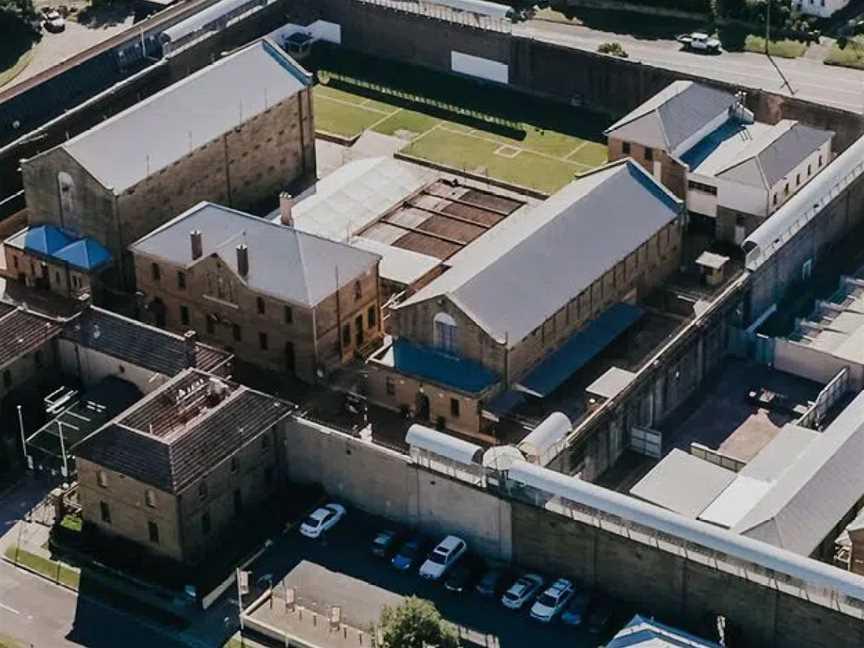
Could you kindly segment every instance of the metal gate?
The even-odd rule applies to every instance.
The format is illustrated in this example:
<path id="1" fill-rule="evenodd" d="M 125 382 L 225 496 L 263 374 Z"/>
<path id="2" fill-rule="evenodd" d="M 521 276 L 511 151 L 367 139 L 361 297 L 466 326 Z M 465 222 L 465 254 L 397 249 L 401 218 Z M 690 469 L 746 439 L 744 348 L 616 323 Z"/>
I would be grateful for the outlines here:
<path id="1" fill-rule="evenodd" d="M 630 449 L 640 454 L 660 459 L 662 453 L 662 432 L 653 429 L 637 427 L 631 428 L 630 443 Z"/>

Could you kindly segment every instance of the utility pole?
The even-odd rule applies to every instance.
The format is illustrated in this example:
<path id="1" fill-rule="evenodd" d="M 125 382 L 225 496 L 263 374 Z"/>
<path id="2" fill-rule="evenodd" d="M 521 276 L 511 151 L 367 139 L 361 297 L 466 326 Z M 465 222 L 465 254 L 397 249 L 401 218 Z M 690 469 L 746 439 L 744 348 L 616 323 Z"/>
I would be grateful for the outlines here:
<path id="1" fill-rule="evenodd" d="M 770 50 L 770 20 L 771 6 L 772 0 L 766 0 L 766 24 L 765 47 L 765 52 L 766 56 L 770 56 L 769 52 Z"/>
<path id="2" fill-rule="evenodd" d="M 68 477 L 68 469 L 66 453 L 65 448 L 65 444 L 63 432 L 63 422 L 58 419 L 58 427 L 61 450 L 62 460 L 63 477 L 66 478 Z"/>
<path id="3" fill-rule="evenodd" d="M 240 629 L 240 636 L 241 646 L 243 646 L 244 625 L 243 614 L 242 590 L 241 581 L 241 571 L 239 568 L 235 570 L 235 577 L 237 585 L 238 609 L 238 614 Z"/>
<path id="4" fill-rule="evenodd" d="M 26 445 L 26 441 L 24 427 L 23 423 L 22 406 L 17 404 L 17 410 L 19 425 L 19 429 L 21 438 L 22 446 L 22 450 L 25 462 L 25 466 L 26 464 L 29 468 L 29 457 L 27 453 Z"/>

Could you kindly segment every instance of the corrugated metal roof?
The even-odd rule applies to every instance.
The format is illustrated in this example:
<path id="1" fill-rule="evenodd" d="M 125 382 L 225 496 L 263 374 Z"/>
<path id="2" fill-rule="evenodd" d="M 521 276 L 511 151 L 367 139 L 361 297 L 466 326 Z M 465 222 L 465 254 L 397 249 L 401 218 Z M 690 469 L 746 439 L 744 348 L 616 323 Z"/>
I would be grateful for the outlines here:
<path id="1" fill-rule="evenodd" d="M 6 311 L 4 307 L 0 312 L 0 368 L 4 368 L 26 354 L 40 350 L 50 340 L 60 334 L 62 329 L 58 323 L 20 308 Z"/>
<path id="2" fill-rule="evenodd" d="M 469 393 L 478 393 L 499 381 L 497 375 L 479 363 L 431 348 L 416 344 L 404 338 L 399 338 L 393 342 L 393 362 L 395 368 L 407 374 Z"/>
<path id="3" fill-rule="evenodd" d="M 691 519 L 698 517 L 735 478 L 736 474 L 732 471 L 708 462 L 678 449 L 674 449 L 648 472 L 637 484 L 630 489 L 630 494 L 645 501 L 675 512 Z"/>
<path id="4" fill-rule="evenodd" d="M 634 142 L 648 147 L 662 149 L 671 152 L 725 111 L 735 104 L 737 98 L 733 94 L 691 81 L 675 81 L 663 90 L 607 129 L 604 134 L 630 142 Z"/>
<path id="5" fill-rule="evenodd" d="M 728 487 L 708 506 L 698 515 L 698 519 L 729 529 L 733 528 L 765 495 L 772 487 L 771 483 L 738 474 Z"/>
<path id="6" fill-rule="evenodd" d="M 285 53 L 263 39 L 222 59 L 60 145 L 101 183 L 118 194 L 190 153 L 311 84 L 311 77 Z"/>
<path id="7" fill-rule="evenodd" d="M 659 622 L 637 615 L 606 644 L 606 648 L 721 648 L 720 644 L 706 640 Z"/>
<path id="8" fill-rule="evenodd" d="M 530 457 L 540 458 L 552 447 L 559 442 L 572 431 L 573 425 L 569 418 L 561 412 L 553 412 L 547 417 L 518 444 L 518 449 Z"/>
<path id="9" fill-rule="evenodd" d="M 479 464 L 483 455 L 483 450 L 481 446 L 457 438 L 453 436 L 419 424 L 413 424 L 409 428 L 404 441 L 413 448 L 421 449 L 463 464 Z"/>
<path id="10" fill-rule="evenodd" d="M 860 393 L 842 412 L 778 479 L 770 490 L 732 529 L 737 532 L 784 548 L 808 557 L 830 532 L 864 495 L 864 472 L 861 468 L 861 460 L 864 455 L 864 393 Z"/>
<path id="11" fill-rule="evenodd" d="M 464 260 L 406 300 L 400 308 L 445 295 L 495 339 L 503 343 L 506 338 L 511 347 L 518 345 L 525 337 L 661 229 L 679 217 L 682 203 L 632 161 L 621 161 L 580 177 L 534 209 L 510 216 L 463 251 Z"/>
<path id="12" fill-rule="evenodd" d="M 186 267 L 196 262 L 191 255 L 190 232 L 198 229 L 202 234 L 203 259 L 214 253 L 238 276 L 236 246 L 245 243 L 248 250 L 249 272 L 243 279 L 250 290 L 311 308 L 336 291 L 337 274 L 340 288 L 348 285 L 375 267 L 380 259 L 379 255 L 310 234 L 213 203 L 202 202 L 129 246 L 132 252 Z"/>

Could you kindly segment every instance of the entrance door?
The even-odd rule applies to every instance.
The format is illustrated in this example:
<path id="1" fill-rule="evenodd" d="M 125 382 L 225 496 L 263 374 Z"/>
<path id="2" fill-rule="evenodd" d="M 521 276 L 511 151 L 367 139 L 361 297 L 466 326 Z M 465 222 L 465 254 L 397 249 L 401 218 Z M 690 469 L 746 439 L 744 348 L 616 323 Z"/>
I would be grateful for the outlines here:
<path id="1" fill-rule="evenodd" d="M 429 398 L 424 392 L 418 392 L 416 398 L 416 411 L 415 415 L 417 419 L 427 421 L 429 420 L 430 412 L 430 403 Z"/>
<path id="2" fill-rule="evenodd" d="M 364 338 L 363 329 L 363 315 L 361 314 L 355 318 L 355 349 L 359 349 L 362 347 Z"/>
<path id="3" fill-rule="evenodd" d="M 295 355 L 294 346 L 293 342 L 289 341 L 285 343 L 284 356 L 285 366 L 286 370 L 290 373 L 294 373 L 295 369 Z"/>

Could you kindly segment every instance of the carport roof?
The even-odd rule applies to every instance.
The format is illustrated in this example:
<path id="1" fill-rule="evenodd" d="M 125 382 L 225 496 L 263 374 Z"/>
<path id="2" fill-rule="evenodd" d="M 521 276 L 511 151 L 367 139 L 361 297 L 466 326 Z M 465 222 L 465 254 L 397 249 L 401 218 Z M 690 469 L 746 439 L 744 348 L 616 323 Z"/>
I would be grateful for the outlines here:
<path id="1" fill-rule="evenodd" d="M 399 338 L 393 343 L 394 367 L 399 371 L 468 393 L 478 393 L 497 382 L 499 377 L 479 363 L 411 342 L 403 338 Z"/>

